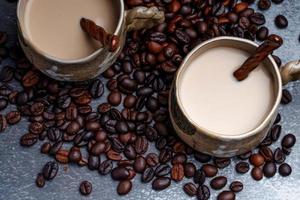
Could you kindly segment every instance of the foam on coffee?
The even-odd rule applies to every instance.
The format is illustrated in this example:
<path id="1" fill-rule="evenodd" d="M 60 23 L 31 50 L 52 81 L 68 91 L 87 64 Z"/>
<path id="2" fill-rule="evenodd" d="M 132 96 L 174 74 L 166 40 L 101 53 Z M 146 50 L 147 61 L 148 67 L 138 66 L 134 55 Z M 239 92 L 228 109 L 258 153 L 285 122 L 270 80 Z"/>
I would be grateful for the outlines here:
<path id="1" fill-rule="evenodd" d="M 224 46 L 212 48 L 203 53 L 197 53 L 191 57 L 191 60 L 179 76 L 179 96 L 184 110 L 187 114 L 189 118 L 199 126 L 206 129 L 222 135 L 239 135 L 250 131 L 256 128 L 265 118 L 272 108 L 275 98 L 272 78 L 266 67 L 262 64 L 250 74 L 248 78 L 243 81 L 239 82 L 234 78 L 233 73 L 251 54 L 243 50 Z"/>
<path id="2" fill-rule="evenodd" d="M 100 48 L 100 44 L 89 37 L 82 31 L 79 23 L 81 18 L 84 17 L 95 21 L 97 25 L 102 26 L 108 33 L 114 33 L 118 23 L 119 13 L 117 1 L 107 0 L 30 0 L 26 6 L 25 17 L 25 26 L 26 32 L 32 43 L 45 53 L 51 56 L 65 60 L 81 59 L 91 54 Z"/>

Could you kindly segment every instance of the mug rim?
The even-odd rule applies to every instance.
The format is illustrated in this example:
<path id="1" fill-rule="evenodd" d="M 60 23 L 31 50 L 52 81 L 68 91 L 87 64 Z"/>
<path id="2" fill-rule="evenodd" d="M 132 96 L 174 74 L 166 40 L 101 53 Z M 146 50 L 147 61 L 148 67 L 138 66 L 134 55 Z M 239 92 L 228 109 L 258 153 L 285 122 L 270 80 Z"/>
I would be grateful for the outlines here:
<path id="1" fill-rule="evenodd" d="M 270 54 L 267 58 L 271 64 L 272 71 L 274 71 L 276 75 L 276 80 L 272 81 L 275 83 L 276 81 L 278 85 L 277 93 L 275 90 L 275 97 L 273 105 L 267 115 L 261 123 L 253 129 L 247 132 L 236 135 L 228 135 L 212 131 L 201 126 L 191 119 L 187 113 L 183 106 L 181 101 L 177 101 L 179 107 L 187 119 L 195 128 L 208 136 L 225 140 L 238 140 L 252 136 L 261 132 L 268 126 L 269 122 L 276 113 L 281 100 L 282 92 L 282 81 L 281 77 L 280 72 L 275 61 Z M 244 43 L 248 45 L 251 45 L 257 48 L 259 45 L 253 41 L 242 38 L 235 37 L 231 36 L 220 36 L 215 38 L 205 41 L 198 45 L 189 53 L 187 55 L 182 62 L 177 72 L 175 79 L 175 98 L 179 100 L 179 78 L 182 72 L 186 67 L 188 62 L 193 55 L 200 49 L 205 47 L 206 45 L 220 41 L 235 41 Z"/>
<path id="2" fill-rule="evenodd" d="M 27 44 L 35 51 L 39 54 L 46 58 L 46 59 L 61 63 L 62 64 L 79 64 L 84 63 L 97 57 L 99 53 L 104 49 L 102 47 L 91 54 L 85 57 L 78 59 L 65 60 L 60 58 L 55 57 L 50 55 L 36 46 L 31 40 L 28 36 L 27 34 L 23 34 L 25 33 L 20 22 L 21 17 L 20 8 L 21 10 L 21 5 L 25 3 L 25 1 L 18 1 L 17 8 L 17 18 L 19 26 L 22 36 Z M 114 32 L 114 35 L 118 35 L 122 27 L 123 22 L 125 18 L 125 6 L 123 1 L 119 0 L 120 7 L 118 23 Z"/>

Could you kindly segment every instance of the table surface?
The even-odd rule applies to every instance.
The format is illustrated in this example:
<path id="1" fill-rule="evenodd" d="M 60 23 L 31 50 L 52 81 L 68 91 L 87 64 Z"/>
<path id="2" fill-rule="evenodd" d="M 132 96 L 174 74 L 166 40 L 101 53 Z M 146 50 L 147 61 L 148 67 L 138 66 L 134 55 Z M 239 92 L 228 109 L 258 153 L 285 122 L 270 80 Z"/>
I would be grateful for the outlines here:
<path id="1" fill-rule="evenodd" d="M 63 199 L 65 200 L 70 199 L 74 200 L 79 199 L 94 199 L 109 200 L 116 199 L 165 200 L 169 199 L 178 200 L 189 199 L 182 190 L 182 185 L 190 180 L 186 179 L 179 183 L 172 183 L 171 187 L 161 192 L 156 192 L 151 189 L 151 184 L 142 184 L 138 175 L 133 182 L 133 189 L 130 194 L 124 197 L 119 197 L 116 193 L 117 182 L 112 181 L 110 176 L 101 176 L 96 172 L 92 172 L 85 168 L 81 168 L 72 165 L 66 168 L 61 166 L 58 175 L 54 181 L 48 182 L 44 188 L 40 189 L 35 186 L 35 177 L 45 163 L 51 159 L 47 156 L 40 154 L 40 143 L 31 148 L 27 149 L 22 148 L 19 144 L 19 138 L 27 129 L 28 123 L 25 118 L 18 125 L 10 127 L 5 132 L 0 135 L 0 200 L 6 200 Z M 300 148 L 298 143 L 293 149 L 292 154 L 285 160 L 294 168 L 291 177 L 283 178 L 278 175 L 270 179 L 265 179 L 259 182 L 252 180 L 249 173 L 244 175 L 238 175 L 234 170 L 234 165 L 235 161 L 231 163 L 231 166 L 219 172 L 220 175 L 226 175 L 229 179 L 229 183 L 233 180 L 241 180 L 244 184 L 244 189 L 241 193 L 237 195 L 237 199 L 266 200 L 298 200 L 300 197 Z M 282 58 L 283 63 L 300 58 L 300 44 L 298 40 L 300 32 L 300 0 L 285 0 L 282 4 L 278 5 L 273 4 L 270 10 L 264 12 L 267 20 L 267 27 L 269 27 L 272 33 L 276 33 L 282 36 L 285 40 L 284 46 L 274 53 Z M 282 106 L 280 109 L 282 116 L 283 133 L 295 133 L 300 141 L 300 82 L 296 82 L 288 85 L 288 89 L 292 92 L 294 99 L 292 103 L 286 106 Z M 16 40 L 16 4 L 0 0 L 0 30 L 9 31 L 9 42 L 13 44 Z M 93 193 L 88 197 L 82 197 L 78 191 L 79 183 L 84 180 L 88 180 L 92 182 L 93 186 Z M 283 14 L 289 19 L 289 27 L 284 30 L 278 30 L 274 24 L 274 17 L 279 14 Z M 98 101 L 93 102 L 94 107 L 102 101 L 106 97 L 101 97 Z M 212 191 L 212 199 L 216 199 L 218 192 Z M 11 106 L 0 113 L 5 113 L 15 107 Z M 9 63 L 11 61 L 4 61 L 0 67 Z M 151 150 L 155 151 L 153 147 Z"/>

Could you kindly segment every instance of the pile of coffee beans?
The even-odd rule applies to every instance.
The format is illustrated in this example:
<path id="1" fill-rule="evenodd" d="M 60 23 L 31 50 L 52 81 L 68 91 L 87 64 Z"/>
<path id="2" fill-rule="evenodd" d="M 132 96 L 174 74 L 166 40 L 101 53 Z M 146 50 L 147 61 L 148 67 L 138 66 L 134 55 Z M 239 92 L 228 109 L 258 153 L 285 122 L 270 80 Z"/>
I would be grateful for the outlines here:
<path id="1" fill-rule="evenodd" d="M 195 151 L 185 144 L 176 136 L 171 126 L 168 111 L 168 96 L 173 77 L 186 54 L 199 43 L 218 36 L 227 35 L 262 41 L 269 35 L 269 29 L 264 26 L 265 16 L 249 7 L 256 0 L 245 0 L 241 1 L 227 0 L 124 0 L 128 7 L 141 6 L 157 6 L 165 12 L 166 19 L 165 23 L 148 30 L 134 31 L 128 34 L 125 47 L 118 59 L 101 77 L 91 81 L 76 83 L 59 82 L 46 77 L 31 66 L 18 45 L 9 48 L 5 45 L 8 35 L 4 32 L 0 32 L 0 61 L 9 58 L 15 61 L 15 66 L 3 66 L 0 75 L 0 110 L 4 110 L 10 103 L 16 105 L 16 110 L 0 115 L 0 132 L 4 132 L 8 125 L 14 125 L 24 118 L 29 120 L 28 129 L 20 139 L 20 143 L 24 148 L 36 145 L 41 145 L 41 153 L 47 154 L 57 160 L 48 162 L 37 176 L 36 183 L 38 187 L 43 187 L 47 181 L 54 179 L 59 169 L 59 164 L 74 163 L 81 167 L 85 166 L 101 175 L 110 175 L 112 179 L 119 182 L 116 190 L 119 195 L 126 195 L 133 189 L 132 181 L 138 173 L 142 183 L 151 183 L 153 190 L 164 190 L 174 182 L 178 182 L 186 178 L 191 181 L 182 188 L 187 195 L 202 200 L 209 199 L 212 190 L 219 191 L 218 200 L 235 199 L 237 193 L 243 190 L 243 183 L 237 180 L 230 183 L 225 176 L 218 175 L 219 171 L 229 166 L 232 158 L 215 158 Z M 293 170 L 284 160 L 291 152 L 296 140 L 294 135 L 288 134 L 283 137 L 280 147 L 274 150 L 270 146 L 281 137 L 280 115 L 279 113 L 271 131 L 261 144 L 254 150 L 237 157 L 239 161 L 235 168 L 238 173 L 244 174 L 250 171 L 254 180 L 260 180 L 264 177 L 273 177 L 278 170 L 281 176 L 289 176 Z M 79 186 L 80 194 L 87 195 L 92 192 L 92 184 L 85 180 Z M 283 90 L 282 104 L 288 104 L 293 100 L 288 90 Z M 272 3 L 268 0 L 258 0 L 259 9 L 267 9 Z M 13 79 L 20 83 L 22 89 L 18 90 L 10 85 Z M 101 103 L 95 109 L 90 103 L 96 99 Z M 155 146 L 159 153 L 148 152 L 151 145 Z M 280 58 L 273 56 L 280 68 L 281 64 Z M 275 3 L 279 3 L 283 0 L 271 0 Z M 284 20 L 279 19 L 281 26 Z"/>

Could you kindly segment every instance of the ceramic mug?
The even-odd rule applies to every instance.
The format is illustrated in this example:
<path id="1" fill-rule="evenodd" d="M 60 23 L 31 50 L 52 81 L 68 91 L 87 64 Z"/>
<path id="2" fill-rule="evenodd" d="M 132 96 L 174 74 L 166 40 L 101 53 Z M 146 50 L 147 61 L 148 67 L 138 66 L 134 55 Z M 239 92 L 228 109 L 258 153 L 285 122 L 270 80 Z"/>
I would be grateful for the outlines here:
<path id="1" fill-rule="evenodd" d="M 20 0 L 17 7 L 17 11 L 19 39 L 21 46 L 30 62 L 43 73 L 52 78 L 61 81 L 82 81 L 94 78 L 103 72 L 114 63 L 124 46 L 127 32 L 133 30 L 137 30 L 145 28 L 150 28 L 164 21 L 164 13 L 156 7 L 137 7 L 130 10 L 125 10 L 125 6 L 123 0 L 119 0 L 117 1 L 119 13 L 119 18 L 117 27 L 114 34 L 120 37 L 120 44 L 118 49 L 114 52 L 110 52 L 106 46 L 106 48 L 102 48 L 85 58 L 74 60 L 62 60 L 46 54 L 38 49 L 30 40 L 25 30 L 24 18 L 25 14 L 25 9 L 28 4 L 29 0 Z"/>
<path id="2" fill-rule="evenodd" d="M 250 53 L 253 54 L 258 46 L 257 44 L 249 40 L 233 37 L 223 36 L 225 37 L 219 37 L 203 42 L 192 50 L 186 57 L 182 63 L 173 82 L 169 98 L 169 106 L 171 121 L 174 128 L 179 137 L 189 145 L 198 151 L 217 157 L 230 157 L 248 152 L 260 144 L 267 135 L 276 118 L 282 95 L 282 85 L 292 81 L 300 79 L 300 60 L 288 63 L 279 70 L 276 63 L 272 57 L 273 56 L 269 56 L 263 61 L 272 76 L 274 81 L 275 97 L 272 108 L 261 124 L 252 131 L 238 135 L 219 135 L 198 126 L 191 120 L 182 108 L 179 96 L 179 77 L 184 68 L 188 67 L 189 60 L 194 56 L 199 55 L 211 48 L 222 46 L 227 46 L 241 49 Z"/>

